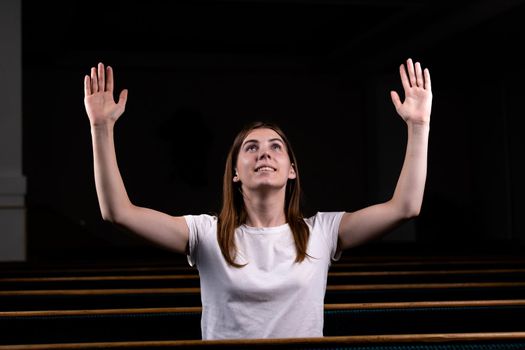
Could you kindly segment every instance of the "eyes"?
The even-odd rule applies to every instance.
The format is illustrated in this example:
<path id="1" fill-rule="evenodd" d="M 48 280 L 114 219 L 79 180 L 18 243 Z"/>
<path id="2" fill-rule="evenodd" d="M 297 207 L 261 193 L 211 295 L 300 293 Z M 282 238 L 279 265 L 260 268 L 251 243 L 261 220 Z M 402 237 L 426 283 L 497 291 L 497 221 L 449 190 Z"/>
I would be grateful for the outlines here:
<path id="1" fill-rule="evenodd" d="M 255 143 L 251 143 L 247 145 L 246 145 L 244 149 L 247 152 L 255 152 L 259 150 L 259 145 Z M 276 142 L 275 142 L 270 145 L 270 149 L 276 151 L 282 151 L 283 147 L 280 143 Z"/>

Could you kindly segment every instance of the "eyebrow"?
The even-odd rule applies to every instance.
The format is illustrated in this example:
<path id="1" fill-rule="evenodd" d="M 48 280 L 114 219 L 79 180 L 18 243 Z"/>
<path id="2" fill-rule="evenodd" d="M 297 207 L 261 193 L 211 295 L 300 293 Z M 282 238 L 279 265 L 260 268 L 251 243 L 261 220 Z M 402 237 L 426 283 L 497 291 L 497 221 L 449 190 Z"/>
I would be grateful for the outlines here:
<path id="1" fill-rule="evenodd" d="M 243 146 L 249 143 L 259 143 L 259 141 L 255 139 L 248 139 L 250 140 L 246 140 L 243 144 Z M 273 142 L 277 141 L 283 144 L 284 144 L 283 140 L 279 138 L 273 138 L 268 140 L 269 142 Z"/>

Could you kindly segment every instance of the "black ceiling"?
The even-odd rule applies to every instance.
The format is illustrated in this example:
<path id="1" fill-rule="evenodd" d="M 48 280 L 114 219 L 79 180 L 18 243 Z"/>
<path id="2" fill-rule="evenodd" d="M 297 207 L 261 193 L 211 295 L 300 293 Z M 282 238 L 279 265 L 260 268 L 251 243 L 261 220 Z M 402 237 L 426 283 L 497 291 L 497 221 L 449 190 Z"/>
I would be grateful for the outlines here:
<path id="1" fill-rule="evenodd" d="M 396 60 L 408 54 L 424 54 L 425 50 L 438 47 L 441 54 L 453 54 L 446 49 L 462 50 L 462 45 L 453 39 L 474 30 L 479 34 L 464 45 L 472 45 L 479 40 L 475 48 L 482 50 L 486 42 L 497 44 L 519 32 L 519 40 L 522 36 L 521 14 L 525 12 L 521 1 L 490 1 L 464 2 L 409 0 L 404 1 L 310 0 L 279 1 L 275 0 L 170 1 L 149 0 L 140 2 L 132 1 L 23 1 L 23 36 L 24 62 L 27 66 L 45 64 L 92 64 L 95 55 L 124 60 L 130 64 L 164 67 L 174 64 L 190 66 L 273 66 L 292 67 L 309 66 L 338 68 L 342 66 L 366 64 Z M 494 38 L 495 28 L 502 30 L 502 38 Z M 495 22 L 488 33 L 483 34 L 483 27 Z"/>

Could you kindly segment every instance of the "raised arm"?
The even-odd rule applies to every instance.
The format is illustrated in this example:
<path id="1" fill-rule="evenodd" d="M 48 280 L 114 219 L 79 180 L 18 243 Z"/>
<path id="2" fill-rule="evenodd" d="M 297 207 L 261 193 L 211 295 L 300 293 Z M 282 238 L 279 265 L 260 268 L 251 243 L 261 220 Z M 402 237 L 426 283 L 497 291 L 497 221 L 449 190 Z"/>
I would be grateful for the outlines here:
<path id="1" fill-rule="evenodd" d="M 154 210 L 133 205 L 129 199 L 118 167 L 115 150 L 113 134 L 115 124 L 124 111 L 127 98 L 127 90 L 123 90 L 120 94 L 118 103 L 115 103 L 113 96 L 114 81 L 112 68 L 99 63 L 97 67 L 91 68 L 90 75 L 86 75 L 84 79 L 85 96 L 84 101 L 87 114 L 90 122 L 93 148 L 95 183 L 101 212 L 103 219 L 113 223 L 166 248 L 182 253 L 186 251 L 188 240 L 188 228 L 183 217 L 175 217 Z"/>
<path id="2" fill-rule="evenodd" d="M 401 80 L 404 90 L 405 98 L 402 102 L 397 92 L 391 91 L 391 97 L 397 112 L 407 124 L 408 138 L 404 162 L 393 196 L 389 201 L 371 206 L 351 213 L 345 213 L 340 224 L 339 233 L 340 244 L 342 249 L 350 248 L 379 237 L 395 228 L 407 220 L 419 215 L 422 203 L 426 178 L 428 142 L 432 97 L 430 74 L 427 68 L 423 70 L 419 62 L 413 63 L 411 59 L 407 59 L 406 66 L 400 65 L 400 72 Z"/>

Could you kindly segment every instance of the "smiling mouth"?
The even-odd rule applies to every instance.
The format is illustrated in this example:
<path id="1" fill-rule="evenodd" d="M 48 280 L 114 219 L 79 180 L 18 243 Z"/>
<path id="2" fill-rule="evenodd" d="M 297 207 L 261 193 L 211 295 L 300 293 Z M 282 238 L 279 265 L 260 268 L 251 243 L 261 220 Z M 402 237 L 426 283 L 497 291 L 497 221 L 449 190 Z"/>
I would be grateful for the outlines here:
<path id="1" fill-rule="evenodd" d="M 277 170 L 273 168 L 268 166 L 262 166 L 257 168 L 256 167 L 255 172 L 274 172 Z"/>

